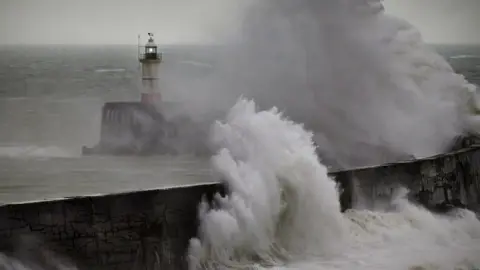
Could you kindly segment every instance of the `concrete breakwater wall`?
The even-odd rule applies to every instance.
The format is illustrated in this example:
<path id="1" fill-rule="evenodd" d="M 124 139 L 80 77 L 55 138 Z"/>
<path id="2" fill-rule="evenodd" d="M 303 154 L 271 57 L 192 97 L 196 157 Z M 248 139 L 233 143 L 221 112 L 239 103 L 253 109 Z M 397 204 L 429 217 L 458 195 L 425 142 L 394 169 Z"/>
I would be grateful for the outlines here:
<path id="1" fill-rule="evenodd" d="M 69 258 L 81 269 L 185 269 L 187 265 L 184 257 L 189 239 L 195 236 L 197 231 L 197 208 L 202 196 L 210 197 L 217 192 L 223 192 L 223 186 L 212 183 L 203 185 L 90 197 L 83 197 L 50 201 L 5 205 L 0 207 L 0 251 L 23 261 L 31 261 L 43 264 L 46 269 L 55 269 L 47 254 L 41 252 L 53 252 L 56 256 Z"/>
<path id="2" fill-rule="evenodd" d="M 331 174 L 341 178 L 349 184 L 349 196 L 345 200 L 351 199 L 346 203 L 350 206 L 360 204 L 370 209 L 375 208 L 377 203 L 382 204 L 392 198 L 399 187 L 406 187 L 409 191 L 408 198 L 432 210 L 444 211 L 453 206 L 458 207 L 465 207 L 475 211 L 480 210 L 480 146 L 473 146 L 453 152 L 429 158 L 383 165 L 333 173 Z"/>
<path id="3" fill-rule="evenodd" d="M 218 191 L 225 192 L 223 186 L 215 183 L 209 184 L 127 193 L 5 205 L 0 207 L 0 251 L 15 257 L 30 259 L 48 265 L 52 269 L 47 257 L 42 251 L 47 250 L 72 259 L 80 269 L 186 269 L 185 257 L 189 239 L 197 234 L 197 207 L 203 195 L 210 197 Z M 381 166 L 331 173 L 343 185 L 344 191 L 341 196 L 342 205 L 346 209 L 362 198 L 367 207 L 374 207 L 377 201 L 390 198 L 400 185 L 411 189 L 411 198 L 429 207 L 448 204 L 462 204 L 473 209 L 480 204 L 480 152 L 476 146 L 449 154 L 416 161 L 391 164 Z M 34 241 L 25 240 L 24 236 L 33 237 Z"/>

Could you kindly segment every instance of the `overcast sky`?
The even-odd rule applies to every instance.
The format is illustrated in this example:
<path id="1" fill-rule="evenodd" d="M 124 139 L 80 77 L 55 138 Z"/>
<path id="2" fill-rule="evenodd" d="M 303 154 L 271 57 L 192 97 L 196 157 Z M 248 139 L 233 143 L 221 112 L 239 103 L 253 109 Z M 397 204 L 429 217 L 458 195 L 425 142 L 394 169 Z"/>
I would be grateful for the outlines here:
<path id="1" fill-rule="evenodd" d="M 155 32 L 160 43 L 188 43 L 209 42 L 231 31 L 235 31 L 235 23 L 240 15 L 239 8 L 232 3 L 246 0 L 106 0 L 0 0 L 0 44 L 37 43 L 91 43 L 95 44 L 108 43 L 136 43 L 137 33 Z M 427 42 L 434 43 L 480 43 L 480 4 L 480 0 L 385 0 L 385 5 L 389 13 L 405 18 L 419 28 Z"/>
<path id="2" fill-rule="evenodd" d="M 419 28 L 425 40 L 431 43 L 469 43 L 480 44 L 480 0 L 385 0 L 384 3 L 387 12 L 406 19 L 418 28 Z"/>

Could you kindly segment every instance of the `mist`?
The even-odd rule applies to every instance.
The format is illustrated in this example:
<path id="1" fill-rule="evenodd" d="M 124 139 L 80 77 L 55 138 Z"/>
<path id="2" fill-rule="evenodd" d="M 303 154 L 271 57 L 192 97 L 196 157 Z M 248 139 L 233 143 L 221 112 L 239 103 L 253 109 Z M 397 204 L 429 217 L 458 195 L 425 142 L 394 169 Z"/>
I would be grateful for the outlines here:
<path id="1" fill-rule="evenodd" d="M 176 109 L 188 113 L 189 118 L 198 123 L 201 131 L 187 131 L 187 141 L 196 142 L 207 134 L 212 122 L 220 117 L 241 97 L 252 98 L 263 109 L 276 106 L 293 120 L 304 123 L 313 132 L 324 162 L 342 168 L 371 165 L 416 157 L 423 157 L 445 152 L 454 138 L 465 133 L 464 106 L 473 87 L 466 82 L 463 77 L 454 73 L 449 64 L 423 42 L 422 34 L 404 20 L 385 14 L 379 1 L 333 0 L 295 0 L 232 1 L 212 0 L 201 2 L 191 0 L 169 1 L 116 2 L 109 0 L 85 3 L 70 1 L 46 0 L 41 2 L 28 0 L 20 1 L 6 0 L 0 13 L 2 43 L 135 43 L 137 33 L 155 32 L 157 44 L 222 44 L 212 49 L 212 66 L 205 65 L 207 75 L 200 79 L 186 77 L 180 68 L 177 75 L 168 72 L 172 63 L 167 53 L 163 59 L 161 77 L 164 82 L 162 90 L 184 105 Z M 17 21 L 18 16 L 26 19 Z"/>
<path id="2" fill-rule="evenodd" d="M 403 18 L 407 20 L 418 28 L 428 43 L 435 44 L 480 44 L 480 32 L 476 29 L 480 22 L 480 17 L 477 15 L 480 11 L 480 1 L 474 0 L 386 0 L 384 2 L 387 12 Z"/>
<path id="3" fill-rule="evenodd" d="M 206 80 L 191 82 L 183 82 L 183 91 L 179 88 L 177 94 L 185 105 L 184 109 L 196 118 L 214 112 L 226 111 L 240 97 L 253 98 L 261 108 L 276 106 L 292 119 L 303 123 L 315 133 L 315 139 L 325 163 L 342 168 L 372 165 L 415 157 L 420 158 L 446 151 L 453 139 L 465 132 L 463 107 L 473 86 L 468 84 L 463 77 L 454 73 L 448 63 L 422 42 L 420 33 L 405 21 L 385 14 L 379 1 L 350 1 L 326 0 L 322 1 L 304 0 L 295 1 L 279 0 L 268 0 L 247 5 L 244 20 L 240 21 L 242 32 L 230 39 L 228 48 L 219 51 L 214 70 Z"/>
<path id="4" fill-rule="evenodd" d="M 241 9 L 236 6 L 241 4 L 236 1 L 210 0 L 197 1 L 193 0 L 140 0 L 136 1 L 114 0 L 102 0 L 98 1 L 88 0 L 81 1 L 65 0 L 1 0 L 0 5 L 0 44 L 137 44 L 137 34 L 156 33 L 158 44 L 208 44 L 219 40 L 235 32 L 234 28 Z"/>
<path id="5" fill-rule="evenodd" d="M 189 0 L 140 0 L 136 1 L 118 0 L 83 1 L 63 0 L 1 0 L 0 5 L 0 44 L 136 44 L 136 34 L 155 32 L 160 44 L 195 44 L 215 43 L 224 37 L 236 35 L 239 18 L 243 17 L 243 7 L 254 0 L 205 0 L 201 1 Z M 475 27 L 480 24 L 480 18 L 477 14 L 480 9 L 480 2 L 476 0 L 384 0 L 387 12 L 404 18 L 420 29 L 428 43 L 455 43 L 459 44 L 470 43 L 480 44 L 480 35 Z"/>

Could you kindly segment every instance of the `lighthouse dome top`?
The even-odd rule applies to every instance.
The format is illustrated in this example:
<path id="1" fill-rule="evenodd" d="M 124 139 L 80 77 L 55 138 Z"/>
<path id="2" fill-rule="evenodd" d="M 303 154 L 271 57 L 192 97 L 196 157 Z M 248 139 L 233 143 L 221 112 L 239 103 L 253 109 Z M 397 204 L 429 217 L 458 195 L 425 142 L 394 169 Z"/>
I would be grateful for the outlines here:
<path id="1" fill-rule="evenodd" d="M 149 38 L 146 44 L 146 47 L 157 47 L 157 45 L 156 45 L 154 40 L 153 35 L 152 33 L 148 33 L 149 37 Z"/>
<path id="2" fill-rule="evenodd" d="M 149 38 L 147 42 L 141 51 L 141 47 L 139 45 L 139 59 L 141 62 L 148 61 L 160 61 L 161 63 L 162 58 L 162 54 L 158 52 L 158 47 L 154 40 L 153 34 L 152 33 L 148 33 Z M 142 53 L 140 52 L 143 51 L 144 52 Z"/>

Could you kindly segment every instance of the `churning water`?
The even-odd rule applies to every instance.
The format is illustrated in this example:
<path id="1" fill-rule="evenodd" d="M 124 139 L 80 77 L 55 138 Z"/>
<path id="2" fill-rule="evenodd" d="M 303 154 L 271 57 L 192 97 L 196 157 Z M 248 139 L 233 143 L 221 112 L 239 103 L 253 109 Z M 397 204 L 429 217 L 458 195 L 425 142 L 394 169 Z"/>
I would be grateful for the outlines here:
<path id="1" fill-rule="evenodd" d="M 293 2 L 286 0 L 267 0 L 258 2 L 251 7 L 238 42 L 232 47 L 232 53 L 224 58 L 224 73 L 219 72 L 217 98 L 233 93 L 235 99 L 241 94 L 253 99 L 264 109 L 276 106 L 294 120 L 303 123 L 315 133 L 315 139 L 322 155 L 340 167 L 365 166 L 397 161 L 412 156 L 419 158 L 445 152 L 453 138 L 462 134 L 469 127 L 465 124 L 464 109 L 475 87 L 467 82 L 464 77 L 455 73 L 448 62 L 423 42 L 421 34 L 406 21 L 389 15 L 382 11 L 380 1 L 325 0 L 321 1 L 301 0 Z"/>
<path id="2" fill-rule="evenodd" d="M 405 192 L 400 190 L 392 202 L 389 211 L 350 210 L 343 215 L 340 210 L 338 192 L 334 182 L 327 175 L 327 170 L 318 159 L 312 139 L 313 134 L 304 130 L 302 126 L 286 119 L 275 109 L 257 112 L 253 101 L 240 100 L 232 109 L 224 123 L 216 123 L 212 138 L 220 150 L 212 159 L 213 167 L 227 182 L 232 192 L 226 197 L 217 196 L 215 200 L 216 207 L 211 210 L 206 202 L 201 204 L 199 214 L 201 222 L 198 239 L 191 239 L 189 255 L 191 269 L 261 269 L 265 268 L 282 269 L 427 269 L 472 269 L 480 264 L 480 223 L 473 212 L 459 211 L 447 217 L 440 217 L 411 204 L 404 198 Z"/>
<path id="3" fill-rule="evenodd" d="M 212 140 L 219 150 L 212 160 L 213 167 L 229 185 L 231 192 L 227 197 L 216 196 L 214 209 L 202 202 L 199 209 L 200 226 L 198 238 L 191 240 L 189 253 L 191 269 L 221 269 L 228 268 L 263 269 L 472 269 L 480 266 L 480 223 L 473 212 L 458 211 L 448 216 L 437 216 L 409 203 L 405 197 L 406 191 L 400 190 L 386 211 L 351 210 L 341 214 L 337 188 L 316 155 L 314 141 L 322 151 L 344 166 L 361 165 L 399 159 L 404 154 L 422 157 L 445 151 L 449 141 L 470 129 L 468 108 L 475 96 L 476 88 L 455 72 L 445 60 L 424 44 L 418 31 L 407 22 L 384 14 L 378 1 L 369 1 L 372 5 L 353 5 L 354 1 L 263 1 L 247 23 L 246 33 L 247 43 L 238 47 L 239 57 L 261 65 L 251 67 L 250 73 L 262 74 L 257 85 L 270 81 L 289 80 L 284 89 L 276 89 L 281 105 L 289 111 L 304 113 L 303 117 L 316 134 L 308 132 L 300 125 L 286 119 L 275 109 L 257 112 L 255 102 L 242 99 L 231 109 L 225 121 L 216 123 L 213 130 Z M 283 53 L 293 56 L 288 64 L 284 63 L 263 72 L 269 66 L 263 65 Z M 287 89 L 296 83 L 303 79 L 305 87 Z M 262 98 L 262 91 L 250 93 Z M 240 74 L 243 80 L 250 75 Z"/>

